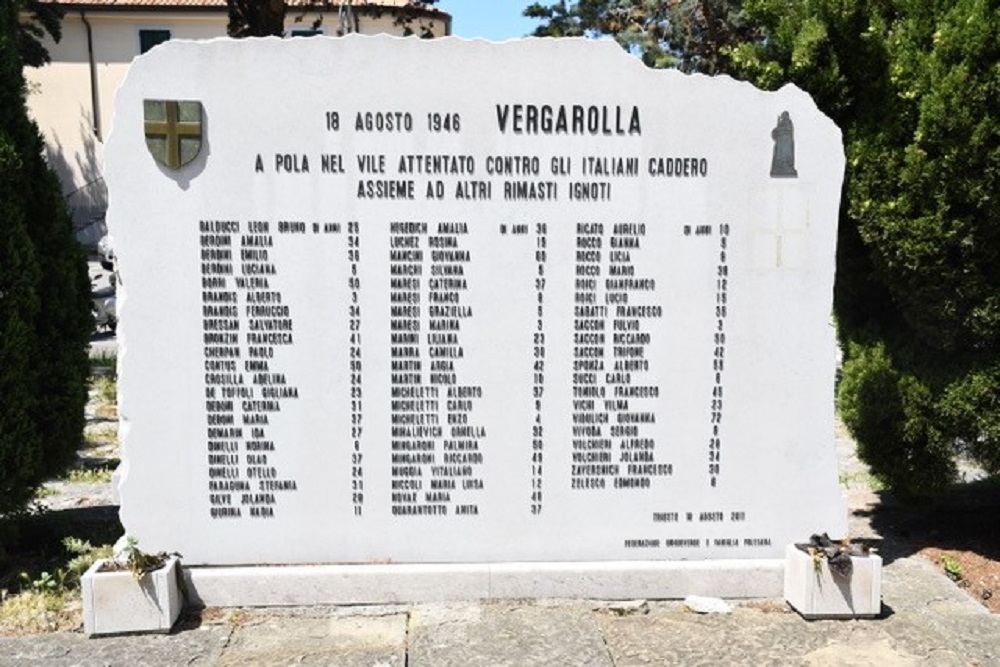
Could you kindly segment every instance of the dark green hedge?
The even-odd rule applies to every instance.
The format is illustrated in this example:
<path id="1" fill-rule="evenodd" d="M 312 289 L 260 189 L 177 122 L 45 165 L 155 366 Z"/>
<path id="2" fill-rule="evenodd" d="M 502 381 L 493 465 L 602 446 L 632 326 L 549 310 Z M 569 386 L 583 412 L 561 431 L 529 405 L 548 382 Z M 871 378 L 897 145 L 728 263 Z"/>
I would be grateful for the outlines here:
<path id="1" fill-rule="evenodd" d="M 859 0 L 757 0 L 747 4 L 749 18 L 762 28 L 768 39 L 740 46 L 732 55 L 740 75 L 771 88 L 790 80 L 806 90 L 843 129 L 848 163 L 840 225 L 835 308 L 846 360 L 838 400 L 844 420 L 859 443 L 861 456 L 888 485 L 908 496 L 934 495 L 955 479 L 955 455 L 966 453 L 993 474 L 1000 472 L 1000 28 L 1000 4 L 995 0 L 891 0 L 875 3 Z"/>
<path id="2" fill-rule="evenodd" d="M 88 375 L 87 344 L 93 328 L 89 305 L 89 283 L 83 251 L 75 240 L 59 182 L 43 160 L 43 143 L 37 127 L 28 117 L 25 105 L 25 88 L 18 42 L 16 3 L 1 3 L 0 8 L 0 514 L 22 508 L 42 481 L 60 472 L 73 461 L 82 439 Z"/>

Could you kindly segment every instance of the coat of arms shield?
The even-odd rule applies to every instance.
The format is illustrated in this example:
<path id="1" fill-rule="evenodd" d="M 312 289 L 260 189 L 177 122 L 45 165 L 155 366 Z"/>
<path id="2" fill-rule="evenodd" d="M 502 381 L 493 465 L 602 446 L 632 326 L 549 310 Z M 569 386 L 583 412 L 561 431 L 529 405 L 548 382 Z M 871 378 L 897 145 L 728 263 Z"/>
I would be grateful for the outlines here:
<path id="1" fill-rule="evenodd" d="M 202 147 L 203 115 L 201 102 L 194 100 L 143 100 L 143 107 L 145 140 L 149 152 L 157 162 L 170 169 L 176 170 L 194 160 Z"/>

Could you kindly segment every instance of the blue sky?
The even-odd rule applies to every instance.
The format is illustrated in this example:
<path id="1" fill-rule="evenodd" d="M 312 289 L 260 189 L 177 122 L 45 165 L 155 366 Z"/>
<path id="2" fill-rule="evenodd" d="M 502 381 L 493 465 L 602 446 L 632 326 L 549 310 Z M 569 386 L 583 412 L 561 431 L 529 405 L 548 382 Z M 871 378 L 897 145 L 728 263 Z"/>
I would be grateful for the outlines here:
<path id="1" fill-rule="evenodd" d="M 524 36 L 531 33 L 539 21 L 522 17 L 522 11 L 534 0 L 438 0 L 437 7 L 451 14 L 453 19 L 452 35 L 470 38 L 480 37 L 496 41 Z"/>

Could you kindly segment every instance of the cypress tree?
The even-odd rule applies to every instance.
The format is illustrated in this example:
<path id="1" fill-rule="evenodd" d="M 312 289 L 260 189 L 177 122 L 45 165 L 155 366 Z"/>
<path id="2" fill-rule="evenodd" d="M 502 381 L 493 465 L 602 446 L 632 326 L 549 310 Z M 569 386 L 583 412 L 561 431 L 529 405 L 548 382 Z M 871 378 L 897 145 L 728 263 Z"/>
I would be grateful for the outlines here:
<path id="1" fill-rule="evenodd" d="M 82 437 L 87 389 L 88 362 L 86 348 L 93 325 L 89 309 L 89 281 L 82 251 L 73 238 L 72 228 L 58 181 L 42 158 L 43 141 L 36 125 L 28 117 L 25 104 L 26 89 L 18 43 L 18 15 L 14 3 L 0 4 L 0 514 L 22 507 L 43 480 L 55 475 L 72 462 Z"/>

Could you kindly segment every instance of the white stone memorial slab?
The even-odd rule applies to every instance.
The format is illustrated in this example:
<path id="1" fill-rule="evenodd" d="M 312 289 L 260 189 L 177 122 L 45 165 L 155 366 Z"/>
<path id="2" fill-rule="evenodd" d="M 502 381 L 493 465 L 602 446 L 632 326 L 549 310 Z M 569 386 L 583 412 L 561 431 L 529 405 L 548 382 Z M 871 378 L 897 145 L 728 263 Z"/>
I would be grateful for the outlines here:
<path id="1" fill-rule="evenodd" d="M 838 205 L 844 161 L 839 130 L 794 86 L 769 94 L 734 80 L 649 70 L 611 42 L 537 40 L 504 43 L 353 37 L 167 43 L 137 59 L 118 95 L 114 130 L 107 151 L 111 226 L 121 271 L 122 521 L 146 551 L 180 551 L 186 564 L 343 563 L 472 563 L 779 559 L 786 545 L 814 533 L 845 534 L 847 518 L 838 488 L 833 440 L 834 332 L 830 320 Z"/>

